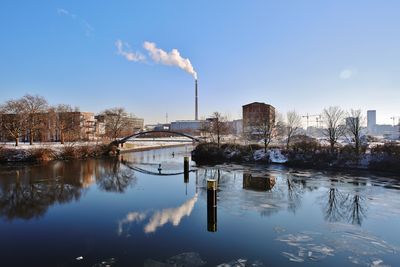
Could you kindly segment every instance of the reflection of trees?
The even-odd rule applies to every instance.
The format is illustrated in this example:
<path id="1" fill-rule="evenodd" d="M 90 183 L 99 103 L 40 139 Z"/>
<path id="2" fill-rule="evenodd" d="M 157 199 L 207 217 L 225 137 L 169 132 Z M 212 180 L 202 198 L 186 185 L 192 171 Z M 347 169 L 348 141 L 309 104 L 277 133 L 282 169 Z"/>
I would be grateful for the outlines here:
<path id="1" fill-rule="evenodd" d="M 356 192 L 353 196 L 349 196 L 346 202 L 345 208 L 346 208 L 348 216 L 347 218 L 350 223 L 354 224 L 361 225 L 363 220 L 366 216 L 365 202 L 365 198 L 361 196 L 360 196 L 358 192 Z"/>
<path id="2" fill-rule="evenodd" d="M 357 191 L 345 194 L 341 192 L 336 188 L 332 186 L 328 191 L 328 200 L 326 204 L 324 209 L 325 215 L 325 220 L 331 222 L 346 221 L 352 224 L 361 225 L 363 220 L 366 216 L 366 207 L 365 198 Z"/>
<path id="3" fill-rule="evenodd" d="M 304 192 L 303 187 L 305 187 L 305 180 L 297 180 L 287 177 L 289 178 L 286 178 L 287 189 L 288 205 L 288 210 L 295 212 L 300 205 L 301 205 L 301 201 L 302 195 Z"/>
<path id="4" fill-rule="evenodd" d="M 79 176 L 64 176 L 63 168 L 48 168 L 48 166 L 44 168 L 36 167 L 31 167 L 28 171 L 16 172 L 16 177 L 10 176 L 2 180 L 0 186 L 0 216 L 6 217 L 9 220 L 20 218 L 26 220 L 39 217 L 44 215 L 48 207 L 56 203 L 64 203 L 72 201 L 74 199 L 79 199 L 82 193 L 82 189 L 79 182 Z M 51 175 L 55 175 L 56 178 L 46 178 L 49 177 L 55 177 Z M 56 167 L 54 165 L 50 167 Z"/>
<path id="5" fill-rule="evenodd" d="M 135 184 L 136 180 L 133 171 L 128 168 L 124 166 L 121 166 L 121 163 L 117 158 L 108 160 L 102 162 L 102 171 L 96 175 L 96 181 L 99 187 L 104 190 L 110 192 L 114 192 L 123 193 L 129 185 Z"/>
<path id="6" fill-rule="evenodd" d="M 325 217 L 324 215 L 325 220 L 331 222 L 335 222 L 340 221 L 343 217 L 342 210 L 343 196 L 339 190 L 333 187 L 331 187 L 328 192 L 328 199 L 327 203 L 325 207 Z"/>
<path id="7" fill-rule="evenodd" d="M 86 187 L 90 186 L 95 180 L 103 190 L 115 192 L 124 192 L 126 188 L 134 182 L 134 178 L 133 171 L 121 167 L 118 159 L 96 160 L 61 162 L 53 162 L 46 165 L 36 166 L 28 166 L 15 169 L 9 172 L 0 179 L 0 215 L 10 220 L 19 218 L 28 220 L 39 217 L 44 215 L 50 206 L 58 203 L 66 203 L 79 199 L 84 192 Z"/>

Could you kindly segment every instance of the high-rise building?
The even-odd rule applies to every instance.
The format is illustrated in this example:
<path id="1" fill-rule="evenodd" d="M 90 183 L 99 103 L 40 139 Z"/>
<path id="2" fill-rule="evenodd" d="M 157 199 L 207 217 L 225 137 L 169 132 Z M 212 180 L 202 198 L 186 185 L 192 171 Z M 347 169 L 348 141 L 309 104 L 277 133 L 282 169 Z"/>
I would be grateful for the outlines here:
<path id="1" fill-rule="evenodd" d="M 376 124 L 376 110 L 368 110 L 367 113 L 367 127 L 368 133 L 373 134 L 375 132 Z"/>

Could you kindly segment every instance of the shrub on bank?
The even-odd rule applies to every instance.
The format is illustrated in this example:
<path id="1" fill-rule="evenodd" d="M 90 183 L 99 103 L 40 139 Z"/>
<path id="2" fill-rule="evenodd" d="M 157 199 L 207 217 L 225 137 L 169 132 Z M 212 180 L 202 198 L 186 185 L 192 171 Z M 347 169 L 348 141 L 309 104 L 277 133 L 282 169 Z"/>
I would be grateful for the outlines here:
<path id="1" fill-rule="evenodd" d="M 382 171 L 393 171 L 400 172 L 400 144 L 394 143 L 387 143 L 383 145 L 379 145 L 371 149 L 371 159 L 369 163 L 369 169 L 373 170 Z"/>
<path id="2" fill-rule="evenodd" d="M 54 148 L 44 147 L 36 147 L 24 149 L 20 148 L 6 148 L 0 145 L 0 162 L 45 162 L 53 160 L 65 160 L 76 159 L 95 158 L 108 155 L 111 149 L 109 145 L 105 144 L 100 144 L 98 145 L 86 145 L 80 146 L 70 145 L 66 145 L 56 150 Z"/>
<path id="3" fill-rule="evenodd" d="M 211 163 L 234 162 L 249 162 L 261 160 L 268 160 L 266 156 L 262 157 L 254 157 L 255 152 L 263 148 L 257 144 L 246 145 L 228 144 L 224 144 L 219 147 L 216 143 L 200 143 L 192 152 L 192 159 L 198 163 Z"/>
<path id="4" fill-rule="evenodd" d="M 50 161 L 54 159 L 55 159 L 55 154 L 53 150 L 48 148 L 31 148 L 33 149 L 29 149 L 28 158 L 27 156 L 26 161 L 39 162 L 43 162 Z"/>
<path id="5" fill-rule="evenodd" d="M 110 150 L 110 146 L 103 144 L 100 145 L 90 146 L 91 145 L 73 146 L 64 146 L 57 154 L 57 159 L 66 160 L 73 159 L 77 159 L 94 158 L 103 156 L 108 154 Z"/>

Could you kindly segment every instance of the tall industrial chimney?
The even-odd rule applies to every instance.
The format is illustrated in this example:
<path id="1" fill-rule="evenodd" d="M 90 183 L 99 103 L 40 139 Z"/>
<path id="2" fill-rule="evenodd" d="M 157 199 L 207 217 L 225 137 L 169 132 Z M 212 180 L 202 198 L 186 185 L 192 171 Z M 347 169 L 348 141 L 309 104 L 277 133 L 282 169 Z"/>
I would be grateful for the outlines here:
<path id="1" fill-rule="evenodd" d="M 198 89 L 197 78 L 195 81 L 195 120 L 198 120 Z"/>

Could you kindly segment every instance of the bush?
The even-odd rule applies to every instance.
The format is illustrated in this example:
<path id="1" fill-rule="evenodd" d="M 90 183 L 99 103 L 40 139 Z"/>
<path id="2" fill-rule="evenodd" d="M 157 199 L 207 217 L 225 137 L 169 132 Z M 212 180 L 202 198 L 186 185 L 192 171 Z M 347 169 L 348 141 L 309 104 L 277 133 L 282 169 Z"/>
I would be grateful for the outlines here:
<path id="1" fill-rule="evenodd" d="M 391 171 L 400 172 L 400 144 L 394 143 L 387 143 L 383 145 L 379 145 L 371 149 L 371 156 L 372 160 L 370 162 L 368 167 L 372 170 L 387 171 Z"/>
<path id="2" fill-rule="evenodd" d="M 55 158 L 55 154 L 53 150 L 48 148 L 33 148 L 29 150 L 29 155 L 27 159 L 29 161 L 31 161 L 44 162 L 53 160 Z"/>
<path id="3" fill-rule="evenodd" d="M 206 163 L 215 162 L 219 162 L 223 161 L 224 157 L 223 155 L 223 151 L 222 146 L 220 149 L 216 143 L 200 143 L 192 152 L 192 157 L 194 161 L 199 162 Z"/>
<path id="4" fill-rule="evenodd" d="M 292 145 L 292 150 L 296 152 L 300 152 L 308 154 L 309 153 L 316 153 L 317 150 L 321 150 L 322 147 L 321 146 L 316 140 L 302 140 L 297 142 Z"/>
<path id="5" fill-rule="evenodd" d="M 57 155 L 57 159 L 63 160 L 76 159 L 77 157 L 77 152 L 75 148 L 76 147 L 70 146 L 63 146 L 60 151 Z"/>
<path id="6" fill-rule="evenodd" d="M 399 144 L 394 142 L 389 142 L 391 143 L 386 143 L 383 145 L 378 145 L 375 147 L 371 148 L 371 154 L 374 155 L 386 156 L 393 157 L 399 159 L 400 159 L 400 146 Z"/>
<path id="7" fill-rule="evenodd" d="M 255 160 L 253 156 L 255 151 L 262 149 L 262 146 L 255 144 L 248 145 L 228 144 L 222 144 L 218 149 L 218 145 L 215 143 L 200 143 L 192 152 L 192 159 L 198 163 L 211 163 L 234 162 L 243 162 L 241 161 L 250 162 Z"/>

